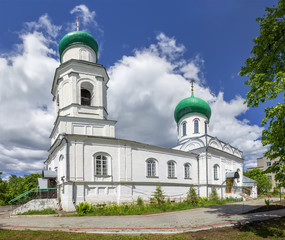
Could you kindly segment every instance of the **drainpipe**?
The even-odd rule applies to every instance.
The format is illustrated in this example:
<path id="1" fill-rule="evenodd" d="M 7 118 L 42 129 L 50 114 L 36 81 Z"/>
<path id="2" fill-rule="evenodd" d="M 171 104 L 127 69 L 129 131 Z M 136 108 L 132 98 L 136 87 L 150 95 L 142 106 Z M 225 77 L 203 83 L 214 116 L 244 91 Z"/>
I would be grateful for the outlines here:
<path id="1" fill-rule="evenodd" d="M 70 180 L 70 176 L 69 172 L 70 168 L 69 153 L 69 142 L 66 136 L 64 134 L 63 137 L 64 141 L 65 139 L 66 145 L 66 180 L 67 182 L 71 182 Z M 75 182 L 72 181 L 72 201 L 74 205 L 76 201 L 75 196 Z"/>
<path id="2" fill-rule="evenodd" d="M 66 145 L 66 181 L 70 181 L 69 170 L 69 144 L 68 140 L 64 134 L 63 136 L 64 141 L 65 139 Z"/>
<path id="3" fill-rule="evenodd" d="M 208 146 L 207 133 L 205 134 L 206 142 L 206 187 L 207 199 L 208 197 Z M 208 123 L 209 122 L 206 122 L 206 126 Z"/>
<path id="4" fill-rule="evenodd" d="M 198 170 L 198 197 L 200 197 L 200 169 L 199 160 L 199 156 L 197 156 L 197 160 Z"/>

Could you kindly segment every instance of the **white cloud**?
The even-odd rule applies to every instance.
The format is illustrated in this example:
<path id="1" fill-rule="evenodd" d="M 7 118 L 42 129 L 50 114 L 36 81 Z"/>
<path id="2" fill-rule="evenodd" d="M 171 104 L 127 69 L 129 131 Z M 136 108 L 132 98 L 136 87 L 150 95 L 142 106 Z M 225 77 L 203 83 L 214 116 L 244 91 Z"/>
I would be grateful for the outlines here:
<path id="1" fill-rule="evenodd" d="M 100 34 L 103 34 L 103 31 L 96 20 L 95 21 L 96 13 L 97 12 L 93 11 L 89 10 L 89 9 L 86 5 L 82 4 L 74 7 L 70 12 L 70 14 L 74 14 L 77 17 L 79 17 L 79 23 L 80 30 L 89 32 L 88 31 L 88 28 L 97 30 Z M 75 31 L 76 29 L 75 20 L 73 23 L 69 23 L 67 28 L 69 32 L 70 31 Z"/>
<path id="2" fill-rule="evenodd" d="M 54 59 L 56 52 L 49 47 L 53 43 L 56 31 L 61 28 L 51 24 L 47 15 L 40 17 L 38 22 L 33 22 L 28 24 L 28 29 L 32 32 L 24 31 L 19 36 L 22 42 L 17 49 L 20 51 L 0 56 L 0 117 L 0 169 L 4 172 L 32 172 L 42 169 L 44 160 L 47 156 L 47 150 L 49 146 L 49 136 L 54 118 L 50 90 L 55 69 L 58 65 L 58 61 Z"/>
<path id="3" fill-rule="evenodd" d="M 61 29 L 61 26 L 52 25 L 51 20 L 47 14 L 42 15 L 37 22 L 29 22 L 25 23 L 27 27 L 27 31 L 30 32 L 34 31 L 32 30 L 39 31 L 43 31 L 47 33 L 47 35 L 53 38 L 56 38 L 58 34 Z"/>
<path id="4" fill-rule="evenodd" d="M 241 121 L 236 118 L 246 112 L 247 108 L 243 103 L 245 99 L 237 96 L 229 102 L 225 102 L 222 91 L 217 96 L 211 92 L 209 88 L 200 84 L 204 82 L 201 70 L 204 61 L 197 56 L 191 60 L 186 60 L 182 58 L 185 51 L 185 46 L 177 44 L 175 38 L 170 38 L 161 33 L 157 37 L 157 43 L 151 45 L 147 48 L 140 50 L 136 50 L 134 56 L 125 56 L 108 70 L 110 76 L 109 89 L 109 106 L 110 118 L 118 120 L 116 128 L 118 137 L 161 146 L 168 147 L 175 146 L 177 141 L 176 124 L 173 116 L 174 110 L 179 101 L 190 95 L 190 85 L 187 79 L 195 79 L 197 83 L 195 85 L 195 96 L 210 102 L 212 113 L 210 124 L 211 135 L 216 136 L 222 140 L 228 142 L 243 151 L 248 164 L 252 165 L 257 157 L 261 156 L 265 149 L 262 145 L 260 139 L 262 128 L 255 125 L 253 126 L 245 119 Z"/>

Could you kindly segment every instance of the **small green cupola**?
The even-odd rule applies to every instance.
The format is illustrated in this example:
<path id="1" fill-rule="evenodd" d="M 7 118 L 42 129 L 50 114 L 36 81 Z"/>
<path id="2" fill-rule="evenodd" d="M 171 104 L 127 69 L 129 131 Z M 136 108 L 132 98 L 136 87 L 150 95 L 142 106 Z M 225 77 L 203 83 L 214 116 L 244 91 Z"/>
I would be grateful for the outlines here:
<path id="1" fill-rule="evenodd" d="M 209 122 L 211 115 L 211 109 L 208 103 L 201 99 L 196 97 L 194 97 L 194 88 L 193 86 L 194 80 L 191 80 L 191 93 L 192 91 L 191 97 L 186 98 L 180 101 L 176 107 L 174 113 L 174 117 L 177 124 L 178 124 L 181 118 L 188 114 L 201 114 L 207 117 L 207 118 Z"/>
<path id="2" fill-rule="evenodd" d="M 74 31 L 65 35 L 61 40 L 58 46 L 59 56 L 60 54 L 60 60 L 62 59 L 62 55 L 65 50 L 69 47 L 73 45 L 80 44 L 90 47 L 96 54 L 96 58 L 97 60 L 98 52 L 98 45 L 96 41 L 92 35 L 86 32 L 82 31 Z"/>

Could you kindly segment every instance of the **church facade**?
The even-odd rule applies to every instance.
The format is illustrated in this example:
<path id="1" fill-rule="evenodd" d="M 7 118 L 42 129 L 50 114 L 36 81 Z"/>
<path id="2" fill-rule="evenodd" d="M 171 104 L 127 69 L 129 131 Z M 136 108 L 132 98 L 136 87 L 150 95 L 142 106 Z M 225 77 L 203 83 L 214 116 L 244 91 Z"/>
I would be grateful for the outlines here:
<path id="1" fill-rule="evenodd" d="M 75 31 L 64 36 L 59 44 L 60 66 L 56 69 L 51 92 L 53 96 L 56 117 L 50 137 L 51 145 L 48 158 L 45 162 L 46 168 L 43 172 L 43 178 L 56 178 L 58 190 L 58 199 L 63 211 L 73 211 L 78 203 L 82 202 L 103 203 L 118 203 L 133 202 L 139 197 L 147 201 L 152 195 L 159 183 L 167 198 L 176 201 L 183 200 L 186 196 L 190 186 L 194 186 L 200 197 L 208 197 L 215 186 L 220 197 L 240 197 L 246 194 L 256 197 L 256 186 L 245 184 L 243 180 L 243 163 L 242 152 L 236 148 L 213 137 L 208 134 L 208 126 L 211 115 L 210 106 L 203 100 L 194 96 L 193 91 L 191 97 L 182 100 L 177 106 L 174 114 L 178 132 L 178 145 L 173 148 L 165 148 L 117 138 L 115 136 L 115 130 L 116 120 L 108 120 L 107 101 L 107 94 L 109 78 L 105 68 L 97 63 L 98 45 L 95 39 L 88 33 L 81 31 Z"/>

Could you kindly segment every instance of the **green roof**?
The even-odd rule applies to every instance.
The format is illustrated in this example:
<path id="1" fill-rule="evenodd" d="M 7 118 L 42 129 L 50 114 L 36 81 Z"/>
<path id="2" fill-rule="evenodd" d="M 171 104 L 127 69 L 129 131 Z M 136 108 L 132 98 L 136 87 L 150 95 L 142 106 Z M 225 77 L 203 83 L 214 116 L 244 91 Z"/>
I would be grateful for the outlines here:
<path id="1" fill-rule="evenodd" d="M 196 113 L 201 114 L 207 117 L 208 119 L 209 120 L 211 116 L 211 109 L 208 103 L 203 100 L 199 98 L 194 97 L 194 95 L 193 95 L 190 97 L 186 98 L 179 102 L 175 109 L 174 116 L 176 122 L 178 123 L 181 118 L 187 114 L 191 114 Z"/>
<path id="2" fill-rule="evenodd" d="M 67 48 L 72 45 L 78 44 L 82 44 L 88 46 L 92 49 L 93 49 L 96 54 L 96 58 L 97 58 L 98 52 L 98 45 L 96 41 L 93 37 L 93 36 L 86 32 L 82 31 L 73 31 L 75 32 L 71 32 L 65 35 L 61 40 L 58 47 L 60 58 L 61 59 L 62 54 L 66 48 Z"/>

